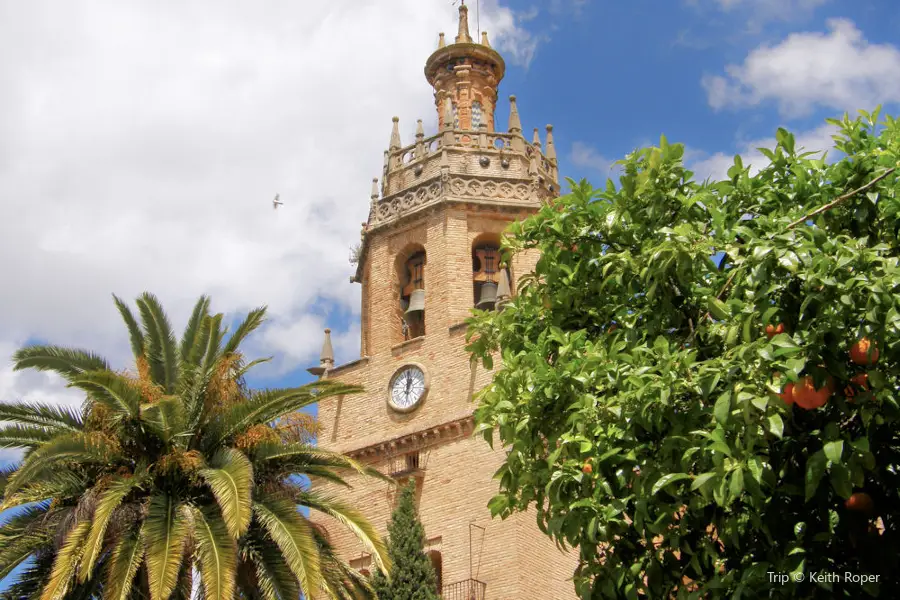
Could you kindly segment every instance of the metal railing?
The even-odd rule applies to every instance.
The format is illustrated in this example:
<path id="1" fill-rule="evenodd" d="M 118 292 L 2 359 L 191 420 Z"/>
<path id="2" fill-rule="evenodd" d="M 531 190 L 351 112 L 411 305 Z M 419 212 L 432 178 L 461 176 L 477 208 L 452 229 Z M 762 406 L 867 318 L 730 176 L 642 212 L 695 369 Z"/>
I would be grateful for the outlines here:
<path id="1" fill-rule="evenodd" d="M 473 579 L 469 579 L 443 586 L 441 596 L 442 600 L 484 600 L 486 596 L 486 583 Z"/>

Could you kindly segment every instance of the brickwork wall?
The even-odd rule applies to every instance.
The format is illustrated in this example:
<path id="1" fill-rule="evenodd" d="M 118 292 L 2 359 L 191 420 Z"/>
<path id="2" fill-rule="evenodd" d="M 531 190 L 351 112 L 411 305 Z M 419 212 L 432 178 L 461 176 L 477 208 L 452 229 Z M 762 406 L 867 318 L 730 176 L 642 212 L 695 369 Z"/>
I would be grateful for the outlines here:
<path id="1" fill-rule="evenodd" d="M 424 431 L 473 414 L 473 394 L 490 382 L 492 373 L 470 362 L 465 346 L 465 326 L 460 326 L 474 303 L 471 273 L 472 244 L 481 233 L 501 233 L 513 218 L 522 218 L 526 214 L 484 209 L 474 211 L 461 204 L 440 204 L 403 228 L 387 228 L 373 232 L 364 270 L 363 325 L 366 357 L 330 372 L 328 378 L 363 385 L 365 393 L 327 400 L 319 403 L 320 446 L 345 453 Z M 499 488 L 493 476 L 505 458 L 504 450 L 492 450 L 483 438 L 465 437 L 441 441 L 421 454 L 428 457 L 421 486 L 420 513 L 428 538 L 441 538 L 444 585 L 469 578 L 471 560 L 472 576 L 487 583 L 487 600 L 575 598 L 570 578 L 576 564 L 575 554 L 563 555 L 536 526 L 533 514 L 516 515 L 507 520 L 491 519 L 487 504 Z M 425 247 L 426 336 L 396 344 L 398 287 L 395 258 L 413 243 Z M 391 486 L 380 481 L 352 477 L 350 491 L 316 480 L 313 485 L 327 494 L 335 494 L 364 513 L 384 536 L 394 500 Z M 389 380 L 397 369 L 411 362 L 420 363 L 430 375 L 430 389 L 420 408 L 402 415 L 387 406 Z M 327 526 L 332 539 L 346 560 L 359 559 L 364 551 L 349 531 L 326 518 L 313 517 Z M 537 254 L 531 251 L 514 257 L 512 290 L 518 277 L 534 268 Z M 383 455 L 373 464 L 385 473 L 389 465 Z"/>

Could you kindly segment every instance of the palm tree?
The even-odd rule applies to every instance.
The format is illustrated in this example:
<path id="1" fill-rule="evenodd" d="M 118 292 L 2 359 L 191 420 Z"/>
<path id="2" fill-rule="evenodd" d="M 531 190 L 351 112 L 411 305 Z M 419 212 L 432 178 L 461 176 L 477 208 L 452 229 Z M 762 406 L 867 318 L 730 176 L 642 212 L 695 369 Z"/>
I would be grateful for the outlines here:
<path id="1" fill-rule="evenodd" d="M 266 308 L 254 309 L 227 339 L 221 314 L 211 315 L 207 296 L 199 299 L 179 343 L 168 319 L 154 295 L 144 294 L 137 300 L 140 323 L 125 302 L 113 297 L 128 330 L 135 363 L 134 372 L 115 372 L 106 360 L 88 351 L 42 345 L 26 346 L 14 355 L 15 368 L 56 372 L 87 395 L 82 410 L 42 404 L 0 403 L 0 447 L 24 449 L 21 464 L 0 473 L 1 510 L 18 509 L 0 528 L 0 581 L 17 567 L 26 569 L 4 596 L 11 598 L 50 600 L 102 598 L 112 600 L 188 600 L 193 592 L 208 600 L 295 600 L 318 593 L 330 598 L 359 598 L 372 594 L 366 579 L 337 556 L 322 528 L 312 523 L 298 507 L 328 515 L 353 532 L 383 569 L 387 562 L 385 546 L 373 528 L 359 513 L 336 498 L 322 496 L 303 482 L 312 476 L 343 484 L 342 471 L 382 476 L 342 455 L 318 449 L 310 443 L 310 424 L 296 412 L 327 396 L 360 392 L 361 388 L 323 380 L 301 388 L 249 390 L 243 376 L 260 360 L 245 363 L 238 346 L 263 322 Z"/>

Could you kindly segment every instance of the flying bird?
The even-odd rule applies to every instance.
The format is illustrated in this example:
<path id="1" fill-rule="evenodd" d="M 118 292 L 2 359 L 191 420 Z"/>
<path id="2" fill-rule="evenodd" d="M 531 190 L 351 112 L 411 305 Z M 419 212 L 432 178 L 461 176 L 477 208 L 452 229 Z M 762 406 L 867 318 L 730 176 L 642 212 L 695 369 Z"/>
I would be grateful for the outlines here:
<path id="1" fill-rule="evenodd" d="M 273 201 L 273 209 L 277 210 L 278 206 L 284 204 L 279 199 L 280 194 L 276 194 L 276 195 Z"/>

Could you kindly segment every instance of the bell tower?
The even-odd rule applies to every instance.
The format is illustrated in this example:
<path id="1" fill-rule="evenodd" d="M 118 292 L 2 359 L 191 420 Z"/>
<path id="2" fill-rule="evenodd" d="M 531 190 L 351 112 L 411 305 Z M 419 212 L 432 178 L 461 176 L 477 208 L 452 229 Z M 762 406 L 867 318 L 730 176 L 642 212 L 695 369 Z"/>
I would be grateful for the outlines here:
<path id="1" fill-rule="evenodd" d="M 510 115 L 506 132 L 496 132 L 495 109 L 506 65 L 485 34 L 473 41 L 468 28 L 468 6 L 459 6 L 458 33 L 450 45 L 440 33 L 438 47 L 425 62 L 425 79 L 433 89 L 440 130 L 426 137 L 422 120 L 416 123 L 414 144 L 402 146 L 399 117 L 394 117 L 381 177 L 373 180 L 367 221 L 363 223 L 353 283 L 361 284 L 362 304 L 360 357 L 350 363 L 334 366 L 328 329 L 320 366 L 308 370 L 316 376 L 364 386 L 364 394 L 328 399 L 319 403 L 320 445 L 373 466 L 399 482 L 416 481 L 420 516 L 428 538 L 426 550 L 439 576 L 442 597 L 475 600 L 576 598 L 571 579 L 578 557 L 563 553 L 537 528 L 533 514 L 521 514 L 502 521 L 492 519 L 487 504 L 499 488 L 493 477 L 505 458 L 504 449 L 491 449 L 481 437 L 473 438 L 475 393 L 490 382 L 493 373 L 470 361 L 465 349 L 465 321 L 473 309 L 498 310 L 514 295 L 519 278 L 533 269 L 538 257 L 533 251 L 522 252 L 501 264 L 499 250 L 503 231 L 514 221 L 524 219 L 558 196 L 558 169 L 552 127 L 547 125 L 544 145 L 536 128 L 530 142 L 525 139 L 515 96 L 510 96 Z M 328 481 L 313 481 L 313 485 L 358 507 L 385 535 L 397 489 L 383 482 L 351 477 L 349 490 Z M 321 521 L 344 558 L 359 571 L 372 572 L 368 551 L 341 529 Z"/>

